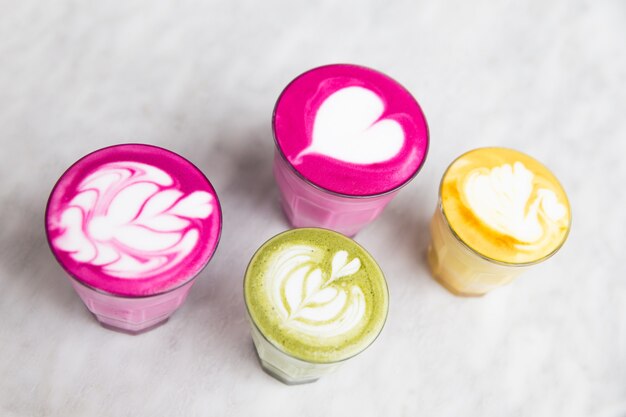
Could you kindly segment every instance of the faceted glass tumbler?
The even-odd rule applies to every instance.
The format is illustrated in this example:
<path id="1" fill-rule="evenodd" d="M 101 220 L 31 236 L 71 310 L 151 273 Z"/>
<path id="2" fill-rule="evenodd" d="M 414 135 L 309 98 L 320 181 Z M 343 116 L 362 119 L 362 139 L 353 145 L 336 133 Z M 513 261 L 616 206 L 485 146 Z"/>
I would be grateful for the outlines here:
<path id="1" fill-rule="evenodd" d="M 141 297 L 121 296 L 101 292 L 87 286 L 70 277 L 72 285 L 88 309 L 103 326 L 131 334 L 137 334 L 154 328 L 166 322 L 169 318 L 184 302 L 196 278 L 179 287 L 164 293 Z"/>
<path id="2" fill-rule="evenodd" d="M 266 339 L 259 330 L 248 315 L 251 328 L 251 334 L 259 361 L 263 370 L 280 381 L 288 385 L 294 385 L 314 382 L 323 376 L 331 373 L 341 366 L 344 361 L 329 363 L 317 363 L 305 361 L 291 356 L 280 350 Z"/>
<path id="3" fill-rule="evenodd" d="M 440 202 L 430 224 L 431 234 L 431 243 L 428 249 L 428 260 L 431 271 L 435 279 L 454 294 L 462 296 L 481 296 L 494 289 L 510 282 L 529 267 L 525 265 L 504 264 L 485 258 L 468 247 L 454 234 L 446 220 Z"/>
<path id="4" fill-rule="evenodd" d="M 387 205 L 397 194 L 398 190 L 381 195 L 364 197 L 356 196 L 344 196 L 316 187 L 299 176 L 277 151 L 274 158 L 274 174 L 281 196 L 281 205 L 290 223 L 294 228 L 307 227 L 319 227 L 334 230 L 348 236 L 353 236 L 379 216 Z"/>

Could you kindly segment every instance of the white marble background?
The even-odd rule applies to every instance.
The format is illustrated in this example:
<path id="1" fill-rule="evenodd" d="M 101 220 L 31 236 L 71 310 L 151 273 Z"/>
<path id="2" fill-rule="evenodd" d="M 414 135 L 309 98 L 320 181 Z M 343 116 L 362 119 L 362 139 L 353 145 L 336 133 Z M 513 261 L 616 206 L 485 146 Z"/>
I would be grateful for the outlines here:
<path id="1" fill-rule="evenodd" d="M 67 1 L 0 0 L 0 416 L 473 416 L 626 417 L 626 269 L 624 265 L 626 181 L 626 4 L 623 0 L 445 1 L 216 1 Z M 338 372 L 310 386 L 286 387 L 264 374 L 257 365 L 246 323 L 242 298 L 242 274 L 252 253 L 264 240 L 286 228 L 271 175 L 272 140 L 269 120 L 275 99 L 287 81 L 310 67 L 333 62 L 355 62 L 385 71 L 408 87 L 422 104 L 431 127 L 431 150 L 424 170 L 357 240 L 372 252 L 387 274 L 392 298 L 388 323 L 377 343 Z M 44 239 L 43 210 L 51 186 L 67 166 L 90 150 L 125 141 L 141 141 L 167 147 L 191 159 L 210 177 L 221 198 L 225 220 L 219 252 L 196 284 L 185 306 L 164 326 L 136 338 L 102 329 L 86 311 L 49 252 Z M 477 300 L 453 297 L 430 278 L 423 258 L 439 179 L 448 162 L 465 150 L 484 145 L 505 145 L 525 151 L 551 166 L 570 194 L 574 217 L 573 231 L 561 252 L 508 287 Z"/>

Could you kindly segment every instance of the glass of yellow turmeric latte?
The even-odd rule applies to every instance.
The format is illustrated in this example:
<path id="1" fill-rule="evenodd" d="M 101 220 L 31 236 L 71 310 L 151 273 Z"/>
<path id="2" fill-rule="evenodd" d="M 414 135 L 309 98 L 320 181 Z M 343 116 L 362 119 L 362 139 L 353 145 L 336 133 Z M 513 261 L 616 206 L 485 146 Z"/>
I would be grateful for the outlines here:
<path id="1" fill-rule="evenodd" d="M 441 284 L 456 295 L 480 296 L 493 289 L 508 283 L 527 268 L 548 258 L 558 251 L 566 239 L 571 226 L 571 209 L 565 191 L 554 175 L 542 164 L 526 154 L 507 148 L 490 147 L 472 150 L 455 159 L 444 174 L 440 185 L 438 206 L 431 222 L 432 240 L 428 250 L 428 260 L 432 274 Z"/>

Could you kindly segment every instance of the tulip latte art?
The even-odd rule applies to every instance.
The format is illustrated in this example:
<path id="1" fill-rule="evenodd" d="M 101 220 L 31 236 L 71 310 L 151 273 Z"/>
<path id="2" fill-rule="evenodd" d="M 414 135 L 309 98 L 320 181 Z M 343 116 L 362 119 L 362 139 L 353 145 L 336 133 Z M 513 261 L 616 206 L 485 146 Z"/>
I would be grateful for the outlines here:
<path id="1" fill-rule="evenodd" d="M 558 249 L 567 236 L 570 222 L 570 207 L 564 191 L 554 176 L 541 164 L 529 156 L 513 150 L 501 148 L 482 148 L 464 154 L 453 163 L 444 176 L 441 188 L 442 208 L 450 227 L 464 243 L 485 257 L 507 263 L 527 263 L 541 260 Z"/>
<path id="2" fill-rule="evenodd" d="M 214 191 L 204 176 L 192 165 L 181 157 L 159 148 L 142 145 L 122 145 L 95 152 L 82 159 L 63 176 L 53 191 L 47 215 L 47 222 L 50 245 L 64 267 L 76 278 L 91 286 L 109 292 L 126 295 L 145 295 L 160 292 L 181 284 L 196 274 L 207 261 L 215 246 L 219 232 L 219 208 Z"/>
<path id="3" fill-rule="evenodd" d="M 312 362 L 332 362 L 345 359 L 361 351 L 373 341 L 383 326 L 387 311 L 387 287 L 381 271 L 370 255 L 353 241 L 337 233 L 321 229 L 296 229 L 279 235 L 262 246 L 252 260 L 245 277 L 245 296 L 250 315 L 254 323 L 270 342 L 292 356 Z"/>

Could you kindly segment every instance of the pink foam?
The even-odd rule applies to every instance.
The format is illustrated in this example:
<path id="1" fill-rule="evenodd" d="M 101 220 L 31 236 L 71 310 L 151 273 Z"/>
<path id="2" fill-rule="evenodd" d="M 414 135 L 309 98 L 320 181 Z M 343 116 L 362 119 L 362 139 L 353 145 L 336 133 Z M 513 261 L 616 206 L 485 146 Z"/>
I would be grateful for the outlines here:
<path id="1" fill-rule="evenodd" d="M 427 123 L 419 105 L 407 90 L 398 83 L 384 74 L 368 68 L 344 64 L 323 66 L 306 72 L 298 77 L 287 86 L 278 99 L 274 112 L 273 127 L 277 148 L 285 158 L 305 180 L 320 188 L 335 193 L 350 196 L 373 196 L 389 192 L 399 188 L 413 178 L 421 167 L 426 156 L 429 142 Z M 399 124 L 404 134 L 404 142 L 398 152 L 389 159 L 372 163 L 358 163 L 348 162 L 324 154 L 306 151 L 310 147 L 313 140 L 313 131 L 317 113 L 321 106 L 331 95 L 349 87 L 359 87 L 371 91 L 382 101 L 384 110 L 376 122 L 389 120 Z"/>
<path id="2" fill-rule="evenodd" d="M 53 253 L 64 269 L 75 279 L 99 292 L 128 297 L 154 295 L 164 293 L 181 286 L 193 279 L 208 262 L 218 244 L 221 227 L 221 213 L 218 198 L 213 188 L 202 172 L 187 160 L 172 152 L 155 146 L 136 144 L 124 144 L 101 149 L 82 158 L 68 169 L 56 184 L 51 194 L 46 212 L 46 228 L 48 240 Z M 150 182 L 139 174 L 134 178 L 133 163 L 149 165 L 169 175 L 173 181 L 151 184 L 157 191 L 152 196 L 167 190 L 176 194 L 178 200 L 172 199 L 177 204 L 193 193 L 201 192 L 209 200 L 206 211 L 211 211 L 210 216 L 178 215 L 184 208 L 182 204 L 168 208 L 173 213 L 164 212 L 174 224 L 175 231 L 168 234 L 168 238 L 181 240 L 185 237 L 192 242 L 185 250 L 168 249 L 159 251 L 141 251 L 113 238 L 103 241 L 101 237 L 91 238 L 88 231 L 94 217 L 105 215 L 111 204 L 110 199 L 120 193 L 110 187 L 100 194 L 96 191 L 89 191 L 98 202 L 93 208 L 80 206 L 75 199 L 85 188 L 85 179 L 103 167 L 131 166 L 130 172 L 131 180 L 122 178 L 118 182 L 123 185 Z M 81 213 L 82 229 L 88 239 L 74 240 L 68 245 L 68 226 L 63 221 L 63 214 L 67 215 L 68 208 L 72 208 L 73 213 Z M 120 270 L 121 263 L 115 263 L 105 257 L 106 253 L 111 257 L 128 256 L 141 265 L 149 261 L 159 263 L 159 267 L 142 269 L 141 274 Z M 133 225 L 134 229 L 153 234 L 156 239 L 166 235 L 147 227 Z M 90 257 L 92 248 L 103 253 L 101 258 Z M 142 205 L 139 214 L 148 206 L 147 202 Z M 74 227 L 73 233 L 79 233 L 81 229 Z M 80 255 L 82 251 L 88 255 Z"/>

